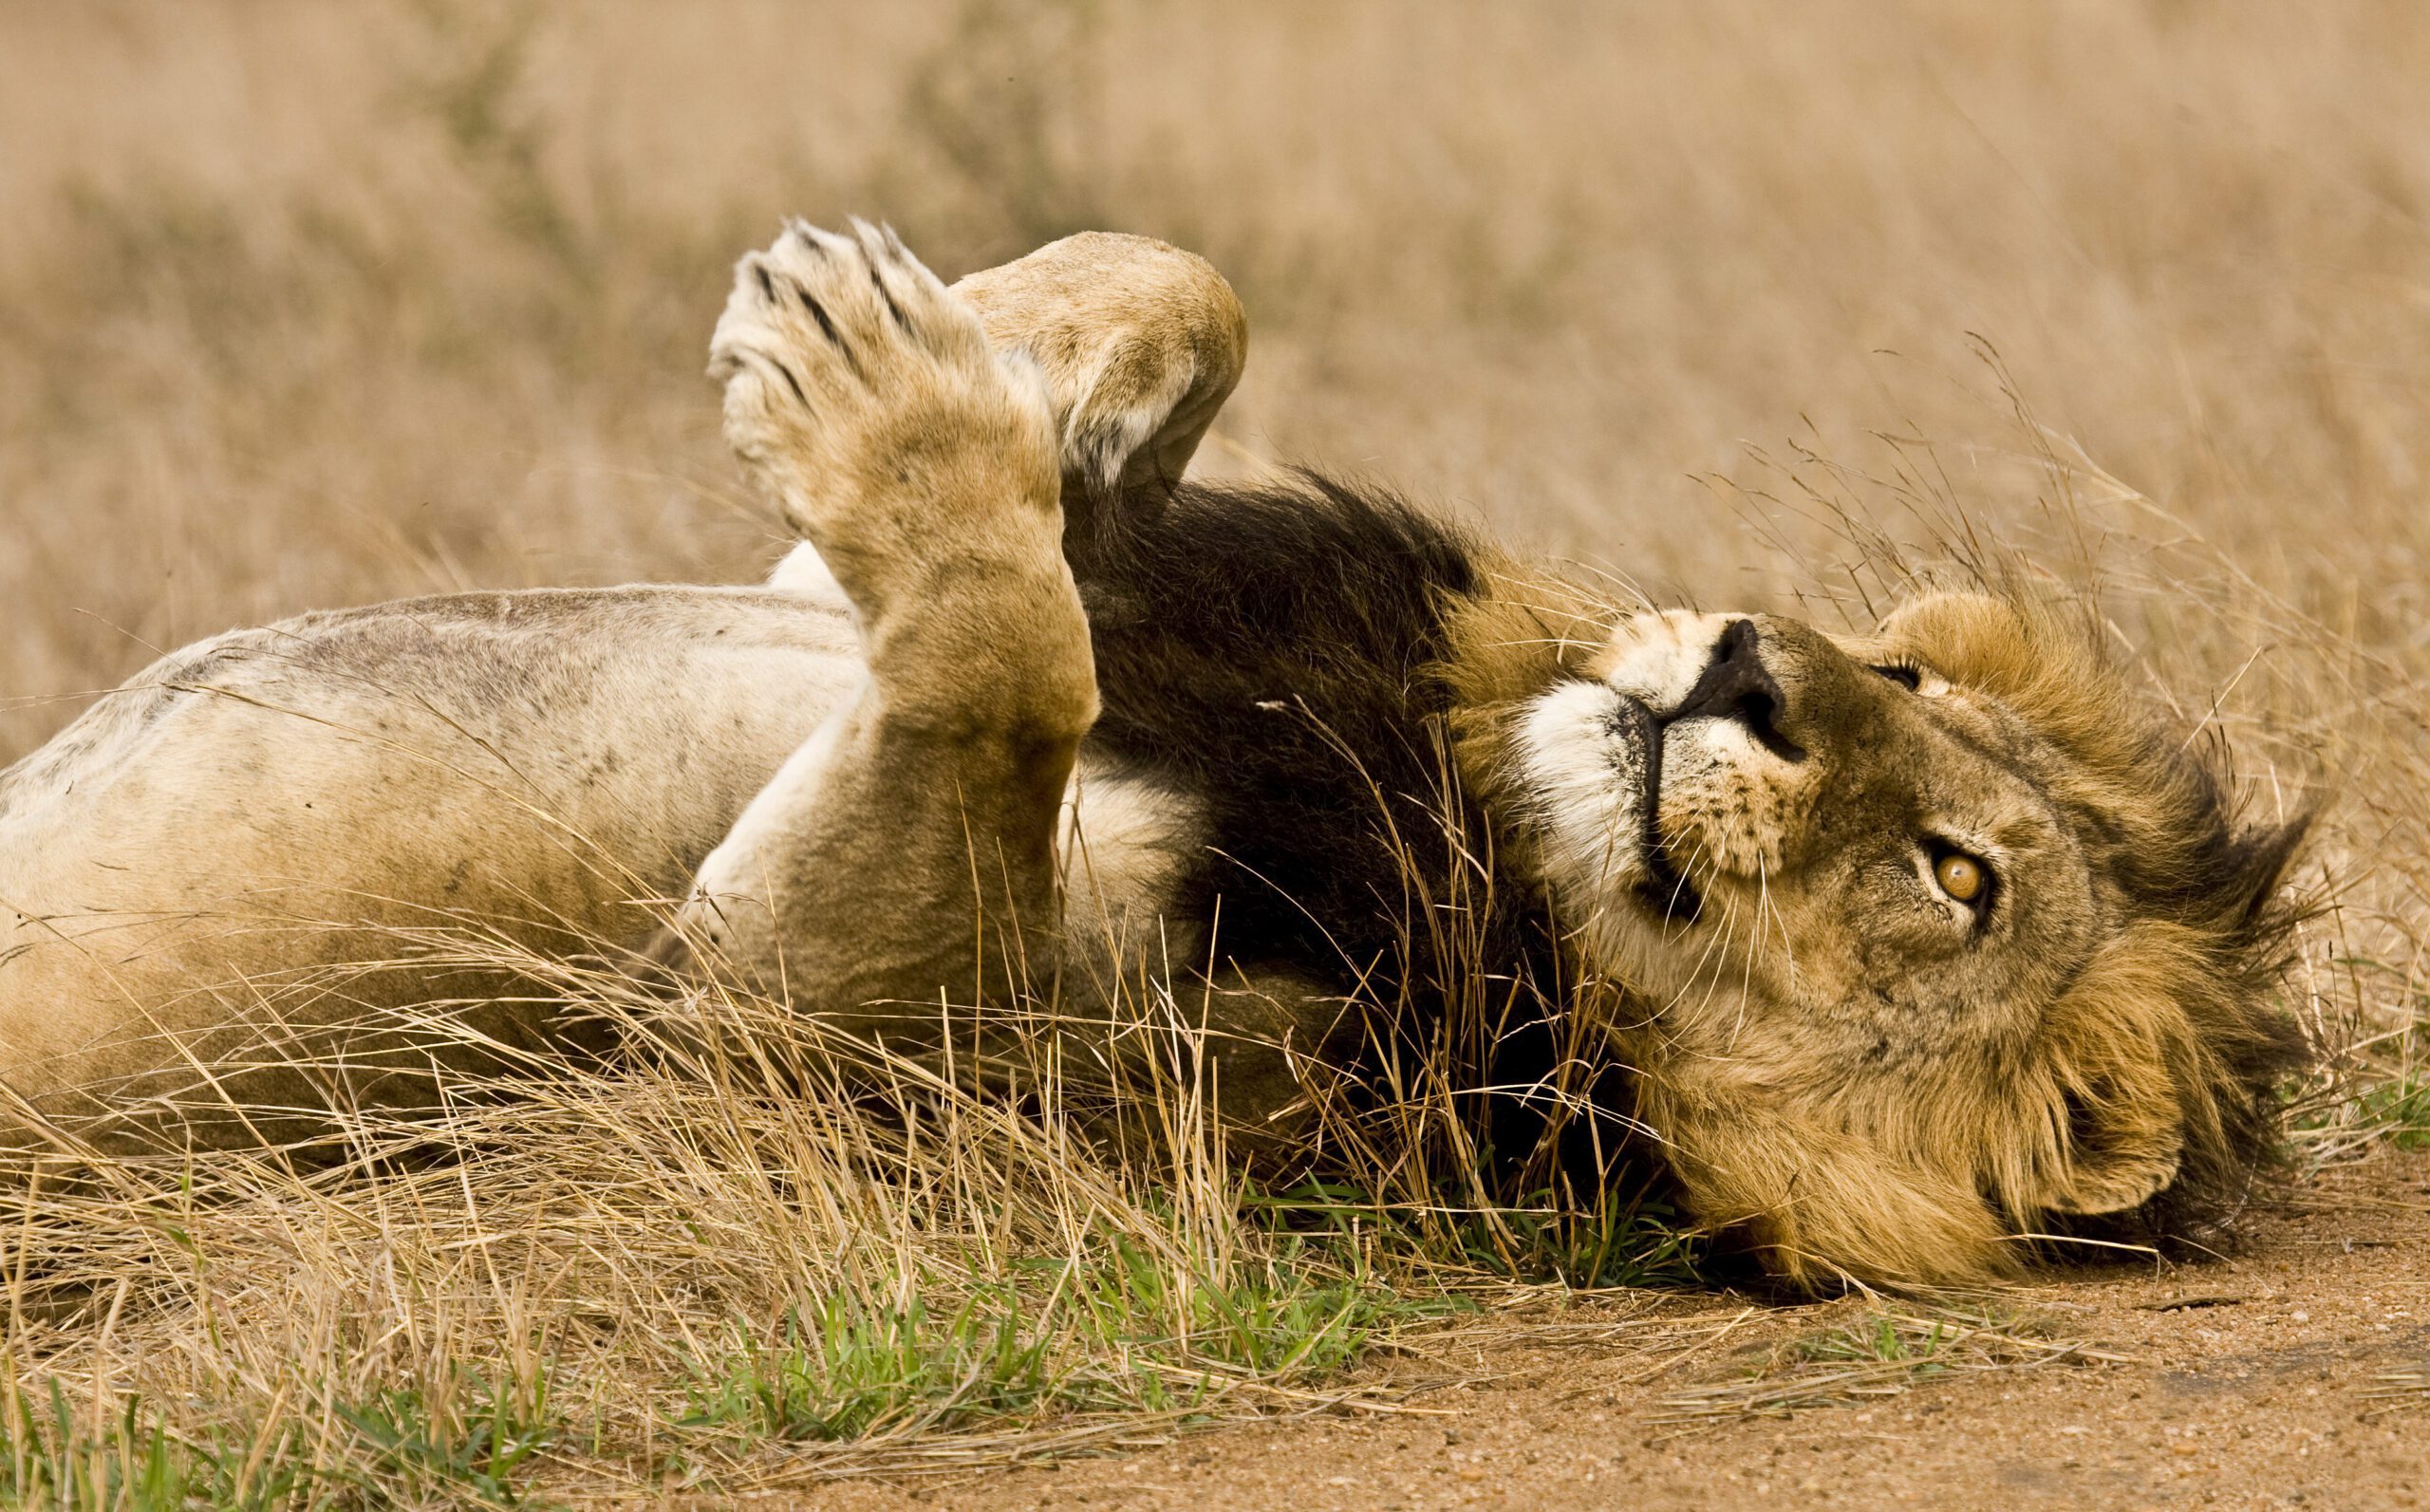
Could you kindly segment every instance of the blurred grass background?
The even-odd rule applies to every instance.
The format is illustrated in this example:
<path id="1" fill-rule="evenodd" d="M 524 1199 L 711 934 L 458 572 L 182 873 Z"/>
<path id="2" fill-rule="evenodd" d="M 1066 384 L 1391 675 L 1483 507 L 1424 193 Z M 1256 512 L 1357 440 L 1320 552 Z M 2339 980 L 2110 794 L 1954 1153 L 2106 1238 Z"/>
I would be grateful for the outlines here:
<path id="1" fill-rule="evenodd" d="M 446 588 L 755 574 L 776 550 L 722 459 L 701 351 L 732 258 L 789 214 L 888 217 L 948 277 L 1084 226 L 1150 233 L 1206 252 L 1237 283 L 1253 316 L 1256 352 L 1224 432 L 1246 453 L 1380 471 L 1535 545 L 1606 558 L 1670 597 L 1766 597 L 1799 569 L 1704 482 L 1793 439 L 1860 460 L 1872 430 L 1934 439 L 1963 474 L 1971 445 L 2014 446 L 1968 333 L 1991 342 L 2040 420 L 2304 605 L 2373 644 L 2416 650 L 2425 635 L 2423 471 L 2430 466 L 2430 13 L 2409 4 L 1589 5 L 945 3 L 894 7 L 775 3 L 96 3 L 0 11 L 0 603 L 1 753 L 26 750 L 159 646 L 296 609 Z M 1956 481 L 1994 524 L 2035 493 Z"/>

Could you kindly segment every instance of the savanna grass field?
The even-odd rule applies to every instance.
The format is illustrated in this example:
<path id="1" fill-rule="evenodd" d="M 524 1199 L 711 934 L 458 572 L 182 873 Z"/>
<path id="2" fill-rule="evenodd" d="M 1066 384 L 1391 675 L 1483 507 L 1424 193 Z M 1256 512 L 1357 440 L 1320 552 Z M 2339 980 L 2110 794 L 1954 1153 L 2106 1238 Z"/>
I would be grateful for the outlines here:
<path id="1" fill-rule="evenodd" d="M 2394 1223 L 2425 1202 L 2430 1078 L 2430 9 L 2411 4 L 1222 4 L 380 0 L 349 4 L 0 0 L 0 763 L 26 754 L 163 649 L 307 609 L 465 588 L 759 578 L 788 544 L 724 453 L 704 349 L 736 258 L 791 215 L 883 218 L 948 279 L 1084 228 L 1151 233 L 1211 258 L 1249 310 L 1249 370 L 1197 465 L 1223 476 L 1309 461 L 1384 480 L 1636 603 L 1772 608 L 1858 625 L 1918 584 L 2027 580 L 2089 606 L 2147 698 L 2231 754 L 2253 812 L 2322 812 L 2290 999 L 2320 1058 L 2285 1091 L 2289 1176 L 2255 1210 Z M 1045 1502 L 1602 1504 L 1595 1488 L 1674 1461 L 1727 1506 L 1778 1467 L 1742 1422 L 1893 1438 L 1910 1397 L 1999 1419 L 2002 1381 L 2156 1370 L 2215 1316 L 2276 1306 L 2227 1259 L 2110 1253 L 2010 1297 L 1841 1297 L 1820 1314 L 1721 1272 L 1656 1199 L 1617 1192 L 1591 1211 L 1464 1188 L 1455 1107 L 1419 1087 L 1386 1131 L 1362 1124 L 1318 1180 L 1282 1189 L 1249 1178 L 1208 1127 L 1183 1012 L 1148 999 L 1106 1033 L 1167 1035 L 1131 1138 L 1089 1138 L 1045 1075 L 1022 1096 L 981 1096 L 909 1065 L 846 1086 L 774 1006 L 725 1002 L 745 1055 L 680 1036 L 616 1075 L 567 1062 L 457 1089 L 435 1122 L 355 1121 L 335 1169 L 257 1155 L 0 1192 L 0 1499 L 32 1507 L 240 1507 Z M 2327 1383 L 2344 1450 L 2383 1477 L 2338 1505 L 2401 1505 L 2430 1446 L 2430 1334 L 2381 1322 L 2393 1355 Z M 1577 1371 L 1600 1372 L 1535 1440 L 1541 1496 L 1459 1436 L 1506 1379 L 1554 1404 Z M 604 967 L 533 964 L 552 989 L 650 1034 L 649 993 Z M 2346 1239 L 2384 1260 L 2371 1317 L 2430 1314 L 2424 1249 Z M 2271 1477 L 2178 1483 L 2164 1470 L 2084 1506 L 2275 1495 Z M 2157 1286 L 2126 1343 L 2070 1287 Z M 1411 1484 L 1293 1436 L 1360 1425 Z M 398 950 L 435 959 L 503 949 L 470 921 Z M 1781 1490 L 1832 1497 L 1827 1469 Z"/>

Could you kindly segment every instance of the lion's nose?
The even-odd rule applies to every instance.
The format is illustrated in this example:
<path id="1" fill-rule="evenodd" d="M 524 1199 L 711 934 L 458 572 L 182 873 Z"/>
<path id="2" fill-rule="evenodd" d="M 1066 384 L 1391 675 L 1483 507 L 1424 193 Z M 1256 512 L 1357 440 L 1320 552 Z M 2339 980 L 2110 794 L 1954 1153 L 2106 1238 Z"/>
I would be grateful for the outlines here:
<path id="1" fill-rule="evenodd" d="M 1741 619 L 1729 623 L 1716 644 L 1712 660 L 1678 706 L 1658 721 L 1665 724 L 1698 717 L 1735 719 L 1744 725 L 1759 743 L 1786 761 L 1804 761 L 1807 752 L 1783 735 L 1778 722 L 1786 705 L 1781 687 L 1761 660 L 1761 634 L 1752 620 Z"/>

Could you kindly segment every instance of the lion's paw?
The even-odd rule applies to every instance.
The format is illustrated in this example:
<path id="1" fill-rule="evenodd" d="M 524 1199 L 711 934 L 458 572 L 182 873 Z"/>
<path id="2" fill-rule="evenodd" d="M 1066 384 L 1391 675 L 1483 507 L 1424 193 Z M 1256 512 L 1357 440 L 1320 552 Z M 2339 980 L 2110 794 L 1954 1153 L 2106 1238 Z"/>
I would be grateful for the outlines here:
<path id="1" fill-rule="evenodd" d="M 1088 231 L 1058 240 L 1007 265 L 971 273 L 953 289 L 976 308 L 998 349 L 1026 351 L 1043 370 L 1062 434 L 1062 466 L 1068 481 L 1092 497 L 1107 497 L 1142 486 L 1168 486 L 1180 477 L 1195 448 L 1240 377 L 1246 351 L 1246 318 L 1230 287 L 1206 259 L 1148 237 Z"/>
<path id="2" fill-rule="evenodd" d="M 711 375 L 725 384 L 725 431 L 731 446 L 776 495 L 789 524 L 817 545 L 836 568 L 926 555 L 959 545 L 962 525 L 996 532 L 1006 510 L 1032 514 L 1051 528 L 1056 489 L 1056 441 L 1043 382 L 1026 358 L 1002 359 L 991 350 L 976 310 L 939 281 L 890 232 L 855 219 L 848 235 L 792 221 L 773 247 L 743 256 L 712 343 Z"/>

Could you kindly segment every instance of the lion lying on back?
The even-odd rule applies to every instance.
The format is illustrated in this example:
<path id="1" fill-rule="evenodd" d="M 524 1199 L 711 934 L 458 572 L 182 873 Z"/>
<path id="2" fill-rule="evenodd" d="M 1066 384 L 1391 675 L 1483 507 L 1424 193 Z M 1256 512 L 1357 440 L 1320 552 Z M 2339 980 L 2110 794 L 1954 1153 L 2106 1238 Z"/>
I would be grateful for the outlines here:
<path id="1" fill-rule="evenodd" d="M 1144 971 L 1170 973 L 1211 1002 L 1222 1111 L 1261 1124 L 1299 1095 L 1293 1057 L 1350 1055 L 1361 994 L 1428 995 L 1406 962 L 1406 883 L 1448 801 L 1486 825 L 1515 993 L 1610 992 L 1609 1030 L 1697 1219 L 1740 1231 L 1790 1278 L 1952 1282 L 2009 1269 L 2019 1235 L 2086 1214 L 2195 1224 L 2239 1192 L 2273 1140 L 2271 1089 L 2299 1045 L 2270 996 L 2288 940 L 2279 885 L 2301 827 L 2238 829 L 2215 775 L 2143 716 L 2084 641 L 2035 607 L 1977 596 L 1924 597 L 1858 638 L 1767 615 L 1556 613 L 1496 553 L 1391 499 L 1321 479 L 1242 490 L 1175 482 L 1242 367 L 1246 333 L 1232 293 L 1202 261 L 1140 238 L 1080 235 L 946 289 L 888 233 L 794 228 L 742 262 L 713 346 L 731 444 L 806 544 L 762 587 L 476 593 L 308 616 L 170 655 L 0 777 L 0 1070 L 19 1145 L 249 1140 L 328 1099 L 416 1101 L 434 1061 L 477 1062 L 569 1033 L 535 995 L 399 948 L 420 927 L 468 917 L 543 953 L 621 943 L 786 994 L 800 1010 L 895 1036 L 1049 979 L 1075 1014 Z M 396 1009 L 490 996 L 455 1035 L 413 1034 Z"/>

